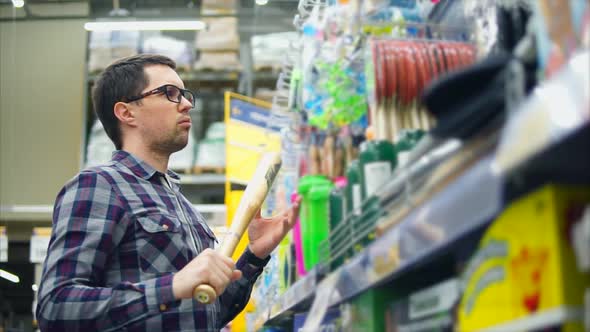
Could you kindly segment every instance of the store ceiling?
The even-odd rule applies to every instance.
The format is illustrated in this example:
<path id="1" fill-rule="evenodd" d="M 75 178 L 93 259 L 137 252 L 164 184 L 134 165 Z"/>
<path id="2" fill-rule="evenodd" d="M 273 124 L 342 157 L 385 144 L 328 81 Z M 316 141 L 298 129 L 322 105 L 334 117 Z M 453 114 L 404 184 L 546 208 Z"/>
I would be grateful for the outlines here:
<path id="1" fill-rule="evenodd" d="M 93 19 L 108 18 L 121 13 L 125 13 L 127 17 L 149 19 L 158 19 L 197 18 L 210 15 L 201 15 L 202 0 L 121 0 L 117 1 L 99 0 L 25 0 L 25 7 L 21 9 L 14 9 L 11 0 L 0 0 L 0 21 L 23 20 L 66 19 Z M 236 10 L 234 15 L 238 17 L 240 22 L 240 34 L 247 34 L 267 33 L 293 30 L 292 21 L 297 9 L 298 0 L 269 0 L 267 4 L 263 6 L 256 5 L 254 0 L 246 0 L 240 1 L 236 0 Z M 117 4 L 122 11 L 114 11 Z"/>

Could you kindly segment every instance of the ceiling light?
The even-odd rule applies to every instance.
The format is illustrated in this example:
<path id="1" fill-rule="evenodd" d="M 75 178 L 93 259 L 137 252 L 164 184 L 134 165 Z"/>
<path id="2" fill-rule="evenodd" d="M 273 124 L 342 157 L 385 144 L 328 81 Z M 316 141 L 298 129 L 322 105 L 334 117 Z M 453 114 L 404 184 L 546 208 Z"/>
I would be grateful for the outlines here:
<path id="1" fill-rule="evenodd" d="M 20 282 L 20 278 L 17 276 L 4 270 L 0 269 L 0 277 L 10 281 L 14 283 L 18 283 Z"/>
<path id="2" fill-rule="evenodd" d="M 203 30 L 207 25 L 201 21 L 192 20 L 190 21 L 111 21 L 89 22 L 84 24 L 84 29 L 90 31 L 134 31 L 157 30 Z"/>
<path id="3" fill-rule="evenodd" d="M 13 6 L 17 8 L 22 8 L 24 5 L 24 0 L 12 0 Z"/>
<path id="4" fill-rule="evenodd" d="M 35 284 L 32 285 L 32 290 L 35 292 L 39 291 L 38 290 L 38 286 Z"/>
<path id="5" fill-rule="evenodd" d="M 254 2 L 258 5 L 265 5 L 267 4 L 269 0 L 257 0 Z"/>

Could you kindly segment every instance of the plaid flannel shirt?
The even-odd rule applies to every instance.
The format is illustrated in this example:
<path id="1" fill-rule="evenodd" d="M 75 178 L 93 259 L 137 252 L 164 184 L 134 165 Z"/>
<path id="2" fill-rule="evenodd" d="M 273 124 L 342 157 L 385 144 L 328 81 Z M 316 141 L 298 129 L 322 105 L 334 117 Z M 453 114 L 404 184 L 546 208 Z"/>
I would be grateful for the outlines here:
<path id="1" fill-rule="evenodd" d="M 212 305 L 201 305 L 193 299 L 175 301 L 172 289 L 173 274 L 181 269 L 204 249 L 214 247 L 215 236 L 192 205 L 179 191 L 178 176 L 169 170 L 166 176 L 127 152 L 117 150 L 109 164 L 84 170 L 66 184 L 57 197 L 54 209 L 52 235 L 44 267 L 36 315 L 42 331 L 218 331 L 244 308 L 249 298 L 253 284 L 263 270 L 247 263 L 243 255 L 235 264 L 243 273 L 243 278 L 229 285 L 223 294 Z"/>

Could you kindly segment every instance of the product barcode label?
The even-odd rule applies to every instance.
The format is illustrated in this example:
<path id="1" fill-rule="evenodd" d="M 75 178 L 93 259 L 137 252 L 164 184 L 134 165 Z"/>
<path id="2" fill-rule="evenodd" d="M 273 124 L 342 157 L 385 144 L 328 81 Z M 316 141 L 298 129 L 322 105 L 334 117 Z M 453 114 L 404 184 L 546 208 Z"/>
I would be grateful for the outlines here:
<path id="1" fill-rule="evenodd" d="M 364 174 L 366 193 L 366 197 L 370 197 L 386 183 L 389 179 L 392 171 L 390 162 L 386 161 L 377 162 L 367 163 L 364 167 Z"/>
<path id="2" fill-rule="evenodd" d="M 49 245 L 50 237 L 44 236 L 32 235 L 30 243 L 30 263 L 43 263 L 46 257 L 47 253 L 48 245 Z"/>
<path id="3" fill-rule="evenodd" d="M 7 262 L 8 260 L 8 239 L 6 235 L 0 235 L 0 262 Z"/>
<path id="4" fill-rule="evenodd" d="M 361 185 L 359 184 L 354 184 L 352 189 L 353 203 L 353 211 L 354 215 L 359 216 L 361 215 L 362 197 L 361 189 Z"/>

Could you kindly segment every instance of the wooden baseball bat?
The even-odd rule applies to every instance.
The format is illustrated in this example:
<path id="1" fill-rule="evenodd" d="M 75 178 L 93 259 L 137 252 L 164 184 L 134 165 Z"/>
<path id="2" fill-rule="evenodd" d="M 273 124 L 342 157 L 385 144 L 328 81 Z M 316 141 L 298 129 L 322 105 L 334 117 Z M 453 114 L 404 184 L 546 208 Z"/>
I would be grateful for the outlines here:
<path id="1" fill-rule="evenodd" d="M 229 231 L 218 250 L 224 256 L 231 257 L 241 238 L 255 215 L 260 209 L 280 169 L 281 165 L 281 157 L 279 153 L 268 153 L 263 155 L 256 169 L 253 177 L 247 186 L 232 220 Z M 202 284 L 195 288 L 193 295 L 198 302 L 205 304 L 209 304 L 214 302 L 217 296 L 215 290 L 210 285 Z"/>

